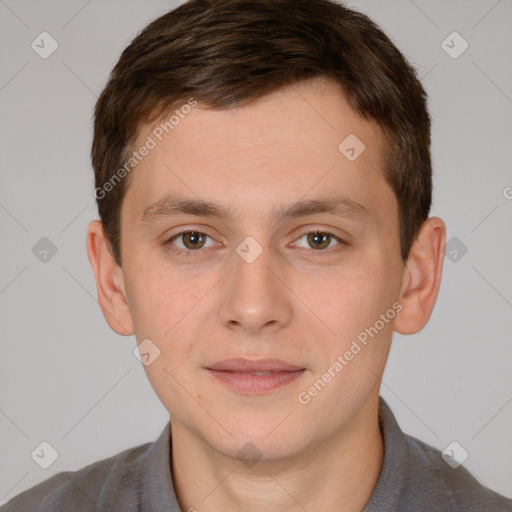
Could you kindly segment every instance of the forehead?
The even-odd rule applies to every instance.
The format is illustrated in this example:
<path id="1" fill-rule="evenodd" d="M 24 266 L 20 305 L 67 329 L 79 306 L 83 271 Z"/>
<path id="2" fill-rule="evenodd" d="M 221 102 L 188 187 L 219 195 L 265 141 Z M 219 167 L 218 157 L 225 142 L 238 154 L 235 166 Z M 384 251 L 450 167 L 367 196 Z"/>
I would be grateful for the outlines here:
<path id="1" fill-rule="evenodd" d="M 165 138 L 174 150 L 185 153 L 193 146 L 195 157 L 210 156 L 213 150 L 218 157 L 224 157 L 227 162 L 246 165 L 272 158 L 281 159 L 286 149 L 288 158 L 292 159 L 294 154 L 298 160 L 305 156 L 312 156 L 317 160 L 321 150 L 327 150 L 329 154 L 339 155 L 338 145 L 346 136 L 358 134 L 360 139 L 366 139 L 367 145 L 379 144 L 380 130 L 375 123 L 364 120 L 351 109 L 338 83 L 322 78 L 316 78 L 287 86 L 272 93 L 237 107 L 219 110 L 213 110 L 200 104 L 181 120 Z"/>
<path id="2" fill-rule="evenodd" d="M 153 149 L 139 162 L 133 172 L 127 194 L 140 212 L 149 204 L 158 200 L 171 190 L 211 200 L 223 198 L 233 206 L 261 206 L 294 201 L 310 192 L 332 192 L 337 186 L 345 197 L 366 196 L 376 188 L 389 188 L 383 178 L 382 146 L 384 142 L 381 130 L 375 123 L 360 118 L 348 104 L 339 86 L 330 80 L 314 79 L 292 85 L 239 107 L 212 111 L 199 104 L 182 116 L 172 129 L 157 136 L 160 121 L 143 127 L 134 146 L 139 147 L 150 137 L 155 144 Z"/>

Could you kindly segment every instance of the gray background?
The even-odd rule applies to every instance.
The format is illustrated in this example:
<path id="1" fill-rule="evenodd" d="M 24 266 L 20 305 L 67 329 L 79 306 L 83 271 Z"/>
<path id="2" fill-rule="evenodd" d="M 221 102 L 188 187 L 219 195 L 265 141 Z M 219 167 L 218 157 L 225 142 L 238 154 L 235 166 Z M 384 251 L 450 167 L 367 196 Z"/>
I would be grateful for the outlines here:
<path id="1" fill-rule="evenodd" d="M 1 154 L 0 222 L 1 230 L 0 308 L 2 312 L 0 375 L 0 503 L 60 471 L 79 468 L 124 449 L 156 438 L 169 417 L 150 387 L 140 363 L 134 356 L 135 337 L 122 338 L 109 330 L 97 303 L 93 274 L 86 255 L 85 235 L 88 222 L 96 216 L 90 155 L 92 107 L 122 49 L 147 22 L 180 3 L 165 1 L 56 1 L 0 0 L 0 88 Z M 433 123 L 433 157 L 435 169 L 435 195 L 433 212 L 447 222 L 448 238 L 458 237 L 457 261 L 446 260 L 440 296 L 429 325 L 416 336 L 396 336 L 381 390 L 405 431 L 442 450 L 455 440 L 470 453 L 465 465 L 482 483 L 512 498 L 512 314 L 512 201 L 504 196 L 512 183 L 512 66 L 512 0 L 364 1 L 347 2 L 374 18 L 416 66 L 428 92 Z M 43 440 L 57 449 L 59 457 L 47 470 L 37 466 L 30 454 Z M 48 59 L 42 59 L 30 46 L 42 31 L 48 31 L 60 46 Z M 455 30 L 469 43 L 469 48 L 455 60 L 446 53 L 440 43 Z M 58 252 L 43 263 L 31 250 L 42 237 L 50 238 Z M 454 50 L 460 49 L 461 40 L 448 41 Z M 460 243 L 469 249 L 463 256 Z"/>

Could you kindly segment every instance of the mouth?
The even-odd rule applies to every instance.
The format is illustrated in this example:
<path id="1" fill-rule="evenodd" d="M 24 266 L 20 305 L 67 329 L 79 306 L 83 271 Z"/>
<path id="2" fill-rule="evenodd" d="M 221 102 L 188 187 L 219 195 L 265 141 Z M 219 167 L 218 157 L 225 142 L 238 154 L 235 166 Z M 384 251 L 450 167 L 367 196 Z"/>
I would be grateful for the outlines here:
<path id="1" fill-rule="evenodd" d="M 252 360 L 240 358 L 223 360 L 207 367 L 207 369 L 219 371 L 226 371 L 238 373 L 267 373 L 290 372 L 305 369 L 302 367 L 298 366 L 276 359 L 270 359 Z"/>
<path id="2" fill-rule="evenodd" d="M 269 359 L 261 360 L 231 359 L 219 362 L 206 368 L 210 374 L 220 381 L 233 391 L 244 394 L 266 394 L 290 383 L 300 377 L 307 370 L 303 367 L 293 365 L 280 360 Z"/>

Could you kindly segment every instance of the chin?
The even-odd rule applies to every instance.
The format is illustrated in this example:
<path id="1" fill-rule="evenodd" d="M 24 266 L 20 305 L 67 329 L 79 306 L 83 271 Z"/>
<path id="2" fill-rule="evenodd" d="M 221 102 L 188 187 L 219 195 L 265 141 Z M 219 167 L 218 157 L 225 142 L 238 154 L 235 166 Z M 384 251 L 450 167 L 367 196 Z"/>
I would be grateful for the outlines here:
<path id="1" fill-rule="evenodd" d="M 280 414 L 267 415 L 264 419 L 260 413 L 250 417 L 232 416 L 222 424 L 230 434 L 221 429 L 222 435 L 211 440 L 212 445 L 220 452 L 232 458 L 249 457 L 258 458 L 262 460 L 277 460 L 286 458 L 294 455 L 307 445 L 306 432 L 299 423 L 290 421 L 292 415 L 283 421 L 286 415 Z M 211 432 L 211 428 L 205 432 L 206 436 Z"/>

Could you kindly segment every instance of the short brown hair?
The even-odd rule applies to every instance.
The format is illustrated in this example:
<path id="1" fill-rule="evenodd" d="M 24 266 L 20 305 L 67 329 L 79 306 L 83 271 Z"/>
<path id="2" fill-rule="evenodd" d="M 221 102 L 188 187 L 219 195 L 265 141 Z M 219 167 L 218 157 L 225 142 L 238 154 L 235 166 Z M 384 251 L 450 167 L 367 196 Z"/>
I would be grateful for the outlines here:
<path id="1" fill-rule="evenodd" d="M 427 219 L 431 205 L 432 181 L 430 150 L 430 119 L 427 108 L 427 96 L 413 68 L 386 35 L 366 16 L 331 0 L 190 0 L 147 25 L 123 52 L 96 104 L 91 155 L 96 189 L 101 189 L 121 167 L 142 125 L 153 121 L 192 97 L 213 110 L 239 106 L 282 87 L 313 77 L 325 77 L 337 81 L 354 111 L 363 118 L 374 120 L 383 131 L 387 144 L 384 153 L 384 175 L 397 197 L 400 232 L 401 256 L 405 262 L 421 224 Z M 98 211 L 113 255 L 120 266 L 120 209 L 129 179 L 123 179 L 101 198 L 97 197 Z"/>

